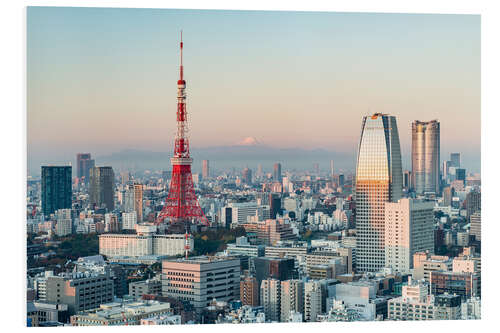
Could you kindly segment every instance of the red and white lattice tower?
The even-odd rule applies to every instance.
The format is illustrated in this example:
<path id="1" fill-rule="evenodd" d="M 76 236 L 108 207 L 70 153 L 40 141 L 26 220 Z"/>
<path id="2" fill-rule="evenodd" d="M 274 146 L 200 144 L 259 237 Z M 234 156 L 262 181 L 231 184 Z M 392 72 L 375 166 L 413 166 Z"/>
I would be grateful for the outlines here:
<path id="1" fill-rule="evenodd" d="M 182 32 L 181 30 L 180 53 L 180 78 L 177 83 L 177 131 L 175 139 L 174 155 L 171 159 L 172 169 L 172 175 L 168 197 L 162 210 L 156 220 L 156 225 L 167 222 L 172 223 L 184 223 L 187 227 L 190 223 L 197 224 L 210 225 L 198 202 L 194 189 L 191 170 L 192 160 L 189 149 L 189 140 L 187 136 L 188 127 L 187 126 L 186 95 L 185 93 L 186 83 L 183 76 L 183 51 Z"/>

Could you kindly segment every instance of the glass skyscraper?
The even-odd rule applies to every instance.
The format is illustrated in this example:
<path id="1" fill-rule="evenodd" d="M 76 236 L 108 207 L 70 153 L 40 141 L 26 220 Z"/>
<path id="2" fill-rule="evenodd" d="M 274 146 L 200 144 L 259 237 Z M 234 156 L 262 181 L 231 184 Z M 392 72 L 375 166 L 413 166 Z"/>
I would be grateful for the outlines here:
<path id="1" fill-rule="evenodd" d="M 356 250 L 356 267 L 359 272 L 376 272 L 385 266 L 385 251 L 384 247 L 385 237 L 385 202 L 397 202 L 402 196 L 402 187 L 403 179 L 399 138 L 396 120 L 394 116 L 377 113 L 371 116 L 365 116 L 362 121 L 361 134 L 358 151 L 356 173 L 356 187 L 355 191 L 356 201 L 356 231 L 357 235 Z"/>
<path id="2" fill-rule="evenodd" d="M 440 124 L 436 119 L 428 122 L 422 122 L 417 120 L 412 123 L 412 181 L 415 192 L 421 195 L 425 193 L 434 193 L 438 195 L 440 191 Z"/>
<path id="3" fill-rule="evenodd" d="M 112 167 L 108 166 L 103 167 L 94 167 L 90 169 L 90 181 L 89 198 L 91 206 L 95 206 L 99 208 L 107 208 L 108 212 L 113 211 L 114 207 L 114 173 Z"/>
<path id="4" fill-rule="evenodd" d="M 43 213 L 46 218 L 59 209 L 68 208 L 72 207 L 72 166 L 41 166 L 42 209 Z"/>

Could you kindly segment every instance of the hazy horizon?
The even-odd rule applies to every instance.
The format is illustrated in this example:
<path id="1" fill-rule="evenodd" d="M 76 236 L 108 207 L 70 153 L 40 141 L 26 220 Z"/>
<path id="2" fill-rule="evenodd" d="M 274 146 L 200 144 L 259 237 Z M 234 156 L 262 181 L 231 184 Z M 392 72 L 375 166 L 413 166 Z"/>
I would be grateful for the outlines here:
<path id="1" fill-rule="evenodd" d="M 144 9 L 55 7 L 27 7 L 27 117 L 28 173 L 35 173 L 40 164 L 65 160 L 74 163 L 77 152 L 90 152 L 96 158 L 129 149 L 171 153 L 175 132 L 176 88 L 179 60 L 179 30 L 184 30 L 184 59 L 191 146 L 194 150 L 218 146 L 232 146 L 248 137 L 254 137 L 264 145 L 283 148 L 318 149 L 355 156 L 359 137 L 362 117 L 378 111 L 396 116 L 403 155 L 403 165 L 407 168 L 411 145 L 411 121 L 439 119 L 441 126 L 441 160 L 449 159 L 449 152 L 461 152 L 467 171 L 480 172 L 480 15 L 249 11 Z M 347 158 L 339 164 L 353 163 L 352 158 Z"/>

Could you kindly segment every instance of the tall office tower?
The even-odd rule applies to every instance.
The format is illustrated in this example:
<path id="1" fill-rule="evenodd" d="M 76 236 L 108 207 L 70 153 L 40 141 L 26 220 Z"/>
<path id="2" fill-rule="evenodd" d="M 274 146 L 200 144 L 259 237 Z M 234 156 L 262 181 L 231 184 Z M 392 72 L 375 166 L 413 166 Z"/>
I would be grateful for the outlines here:
<path id="1" fill-rule="evenodd" d="M 427 252 L 434 253 L 434 215 L 433 211 L 434 207 L 434 203 L 429 201 L 422 201 L 414 199 L 403 198 L 396 203 L 389 202 L 385 204 L 385 267 L 391 267 L 394 271 L 408 274 L 413 267 L 413 254 L 419 252 Z"/>
<path id="2" fill-rule="evenodd" d="M 456 168 L 455 171 L 455 180 L 459 180 L 464 182 L 464 186 L 465 185 L 466 175 L 466 170 L 462 168 Z"/>
<path id="3" fill-rule="evenodd" d="M 137 222 L 139 223 L 143 221 L 143 185 L 138 183 L 134 183 L 133 185 L 134 193 L 134 210 L 136 211 L 137 215 Z"/>
<path id="4" fill-rule="evenodd" d="M 274 164 L 273 175 L 273 180 L 281 183 L 282 181 L 281 165 L 280 163 L 276 163 Z"/>
<path id="5" fill-rule="evenodd" d="M 315 322 L 317 318 L 322 312 L 322 290 L 320 281 L 316 281 L 312 280 L 312 281 L 305 282 L 304 287 L 304 320 L 307 322 Z"/>
<path id="6" fill-rule="evenodd" d="M 89 153 L 81 153 L 77 154 L 77 177 L 80 179 L 84 178 L 84 183 L 87 184 L 89 183 L 89 175 L 90 169 L 94 167 L 95 165 L 95 160 L 91 159 L 91 154 Z"/>
<path id="7" fill-rule="evenodd" d="M 248 167 L 244 169 L 243 168 L 242 174 L 242 178 L 243 182 L 247 184 L 251 184 L 252 182 L 252 171 Z"/>
<path id="8" fill-rule="evenodd" d="M 396 117 L 378 113 L 363 118 L 357 160 L 356 179 L 356 230 L 357 234 L 356 245 L 356 267 L 359 272 L 376 272 L 385 266 L 385 220 L 384 215 L 386 202 L 396 202 L 402 197 L 402 169 L 400 148 Z"/>
<path id="9" fill-rule="evenodd" d="M 300 280 L 286 280 L 281 282 L 281 321 L 285 321 L 289 319 L 291 311 L 302 313 L 304 312 L 304 282 Z"/>
<path id="10" fill-rule="evenodd" d="M 270 214 L 270 218 L 272 219 L 276 219 L 276 217 L 281 211 L 281 195 L 278 193 L 270 193 L 269 196 Z"/>
<path id="11" fill-rule="evenodd" d="M 130 179 L 130 173 L 128 171 L 124 171 L 120 173 L 121 178 L 121 182 L 123 186 L 124 185 L 128 183 Z"/>
<path id="12" fill-rule="evenodd" d="M 449 170 L 452 165 L 451 161 L 443 161 L 442 180 L 443 178 L 444 183 L 448 183 L 449 177 Z"/>
<path id="13" fill-rule="evenodd" d="M 41 197 L 42 203 L 42 211 L 46 219 L 51 214 L 53 214 L 57 209 L 68 208 L 72 208 L 72 185 L 71 181 L 72 173 L 72 166 L 41 166 L 41 189 L 42 193 Z"/>
<path id="14" fill-rule="evenodd" d="M 440 184 L 440 124 L 436 119 L 428 122 L 422 122 L 417 120 L 412 123 L 412 180 L 416 194 L 422 194 L 429 192 L 439 194 Z"/>
<path id="15" fill-rule="evenodd" d="M 260 293 L 260 305 L 264 307 L 264 309 L 266 320 L 279 322 L 281 317 L 281 283 L 278 279 L 271 278 L 270 279 L 262 280 L 261 284 Z"/>
<path id="16" fill-rule="evenodd" d="M 481 211 L 479 210 L 473 213 L 470 217 L 470 235 L 475 236 L 476 241 L 481 241 Z"/>
<path id="17" fill-rule="evenodd" d="M 407 170 L 404 171 L 403 180 L 403 188 L 405 188 L 407 190 L 411 190 L 412 188 L 412 172 Z"/>
<path id="18" fill-rule="evenodd" d="M 209 170 L 209 160 L 203 160 L 202 163 L 202 179 L 208 179 L 210 177 Z"/>
<path id="19" fill-rule="evenodd" d="M 253 307 L 255 306 L 259 306 L 259 288 L 258 283 L 256 278 L 252 276 L 245 276 L 240 282 L 240 299 L 243 305 L 248 305 Z"/>
<path id="20" fill-rule="evenodd" d="M 90 169 L 90 181 L 89 196 L 90 204 L 99 207 L 105 207 L 109 211 L 114 210 L 114 173 L 112 167 L 108 166 L 102 167 L 94 167 Z"/>
<path id="21" fill-rule="evenodd" d="M 262 178 L 264 174 L 263 173 L 263 169 L 261 164 L 258 164 L 256 176 L 258 179 Z"/>
<path id="22" fill-rule="evenodd" d="M 314 175 L 319 175 L 319 163 L 314 163 L 313 166 L 313 172 L 316 174 Z"/>
<path id="23" fill-rule="evenodd" d="M 460 153 L 451 153 L 450 155 L 451 165 L 449 165 L 456 168 L 460 168 L 461 164 L 461 158 Z"/>
<path id="24" fill-rule="evenodd" d="M 334 170 L 334 160 L 331 160 L 330 163 L 330 176 L 333 181 L 334 179 L 334 175 L 335 177 Z"/>
<path id="25" fill-rule="evenodd" d="M 466 203 L 467 219 L 471 219 L 469 218 L 476 212 L 481 210 L 481 192 L 474 190 L 473 190 L 466 195 Z"/>
<path id="26" fill-rule="evenodd" d="M 339 174 L 338 177 L 338 186 L 342 187 L 344 186 L 345 178 L 344 174 Z"/>
<path id="27" fill-rule="evenodd" d="M 188 229 L 190 224 L 197 224 L 210 225 L 198 202 L 194 188 L 193 179 L 191 171 L 192 159 L 190 155 L 188 132 L 188 122 L 186 104 L 186 81 L 184 80 L 182 31 L 181 33 L 180 50 L 180 76 L 177 82 L 177 112 L 176 116 L 177 124 L 177 131 L 174 146 L 174 155 L 171 159 L 172 168 L 172 178 L 170 184 L 169 193 L 162 210 L 155 221 L 156 224 L 163 224 L 165 221 L 174 225 L 178 228 Z"/>
<path id="28" fill-rule="evenodd" d="M 68 235 L 72 233 L 72 222 L 71 209 L 58 209 L 55 213 L 57 222 L 56 225 L 56 232 L 57 236 L 64 236 Z"/>

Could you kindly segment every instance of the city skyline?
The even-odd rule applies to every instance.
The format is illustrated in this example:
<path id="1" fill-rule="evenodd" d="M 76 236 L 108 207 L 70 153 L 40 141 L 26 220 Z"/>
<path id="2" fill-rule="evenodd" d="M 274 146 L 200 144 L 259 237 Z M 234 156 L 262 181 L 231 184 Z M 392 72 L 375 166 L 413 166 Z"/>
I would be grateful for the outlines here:
<path id="1" fill-rule="evenodd" d="M 248 143 L 244 138 L 253 137 L 265 146 L 288 148 L 320 149 L 351 154 L 354 167 L 360 121 L 363 116 L 378 112 L 394 115 L 398 119 L 404 168 L 408 168 L 411 151 L 411 121 L 439 119 L 441 125 L 441 155 L 443 160 L 452 152 L 462 152 L 465 168 L 476 172 L 480 171 L 480 18 L 476 15 L 382 14 L 167 10 L 163 9 L 117 9 L 28 7 L 28 165 L 42 156 L 54 161 L 64 159 L 81 151 L 89 151 L 97 157 L 126 149 L 135 149 L 171 153 L 175 129 L 175 90 L 172 82 L 176 79 L 178 56 L 176 48 L 179 30 L 183 28 L 189 50 L 185 57 L 189 99 L 187 107 L 191 121 L 191 145 L 194 149 Z M 234 32 L 223 28 L 224 24 L 234 25 Z M 196 165 L 202 161 L 193 153 Z"/>

